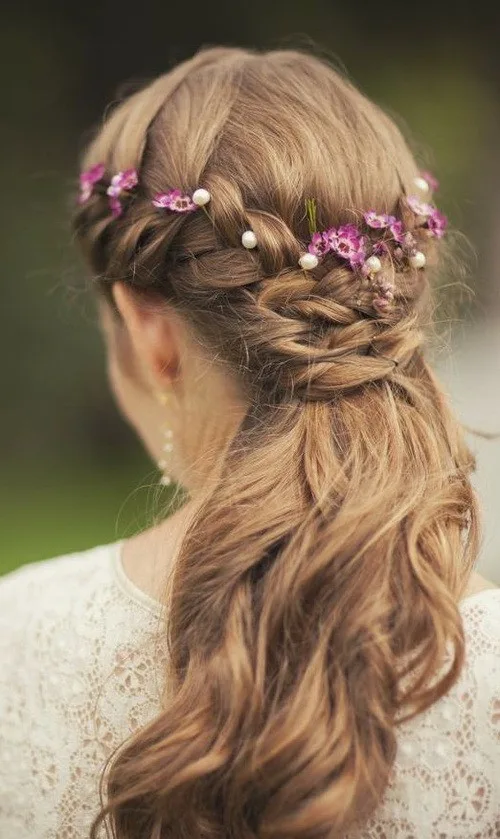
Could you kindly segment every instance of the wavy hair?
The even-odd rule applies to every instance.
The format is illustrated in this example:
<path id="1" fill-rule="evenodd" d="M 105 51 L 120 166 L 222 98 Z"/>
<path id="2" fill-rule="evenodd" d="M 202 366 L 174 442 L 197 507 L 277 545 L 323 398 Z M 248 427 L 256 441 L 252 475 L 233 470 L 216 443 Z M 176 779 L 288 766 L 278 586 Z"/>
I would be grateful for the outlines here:
<path id="1" fill-rule="evenodd" d="M 464 639 L 458 604 L 479 550 L 479 513 L 470 478 L 475 462 L 424 353 L 433 307 L 430 279 L 440 256 L 428 244 L 426 269 L 397 271 L 397 265 L 388 266 L 397 289 L 393 307 L 382 315 L 374 311 L 371 299 L 332 255 L 310 273 L 296 265 L 308 236 L 303 200 L 315 197 L 320 227 L 350 222 L 368 208 L 401 215 L 403 194 L 412 191 L 418 167 L 395 123 L 326 62 L 298 50 L 253 51 L 210 47 L 123 100 L 107 118 L 85 154 L 84 167 L 103 161 L 110 172 L 136 167 L 140 174 L 137 195 L 114 220 L 103 197 L 96 194 L 76 212 L 74 225 L 100 293 L 111 302 L 110 287 L 117 279 L 160 294 L 186 319 L 216 358 L 237 376 L 248 399 L 248 413 L 222 455 L 217 473 L 181 545 L 168 604 L 166 693 L 162 713 L 119 748 L 108 768 L 105 803 L 91 830 L 93 838 L 105 822 L 118 839 L 254 839 L 334 839 L 361 825 L 381 800 L 394 762 L 398 725 L 437 701 L 457 679 L 464 660 Z M 201 184 L 211 191 L 210 215 L 159 213 L 150 202 L 155 193 L 174 186 L 191 191 Z M 249 227 L 257 233 L 258 251 L 243 249 L 239 237 Z"/>

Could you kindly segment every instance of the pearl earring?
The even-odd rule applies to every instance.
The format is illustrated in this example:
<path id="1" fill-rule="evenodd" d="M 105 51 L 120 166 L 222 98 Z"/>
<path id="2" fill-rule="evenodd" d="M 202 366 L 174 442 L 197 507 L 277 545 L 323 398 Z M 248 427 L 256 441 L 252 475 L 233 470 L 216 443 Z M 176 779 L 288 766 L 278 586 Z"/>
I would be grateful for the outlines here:
<path id="1" fill-rule="evenodd" d="M 173 450 L 173 445 L 172 441 L 173 433 L 170 428 L 164 427 L 162 430 L 164 441 L 162 448 L 162 452 L 170 454 Z M 162 458 L 158 462 L 158 466 L 162 473 L 160 480 L 160 485 L 167 486 L 172 483 L 172 477 L 165 472 L 168 466 L 168 461 Z"/>
<path id="2" fill-rule="evenodd" d="M 162 453 L 170 454 L 173 450 L 173 445 L 172 441 L 173 433 L 169 427 L 163 426 L 161 430 L 164 441 L 162 448 Z M 168 460 L 162 457 L 157 463 L 158 467 L 162 473 L 159 483 L 164 486 L 169 486 L 172 482 L 172 477 L 165 472 L 169 464 Z M 169 393 L 164 391 L 156 391 L 155 395 L 158 402 L 163 405 L 167 404 L 169 400 Z"/>

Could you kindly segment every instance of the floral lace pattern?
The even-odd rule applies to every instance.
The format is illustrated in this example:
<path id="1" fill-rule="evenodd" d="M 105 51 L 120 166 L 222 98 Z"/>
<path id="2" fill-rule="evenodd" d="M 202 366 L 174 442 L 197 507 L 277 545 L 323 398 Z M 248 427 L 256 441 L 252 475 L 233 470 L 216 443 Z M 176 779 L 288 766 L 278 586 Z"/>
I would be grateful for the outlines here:
<path id="1" fill-rule="evenodd" d="M 91 822 L 99 808 L 99 780 L 106 758 L 132 733 L 149 721 L 158 711 L 165 667 L 161 608 L 127 580 L 119 563 L 121 541 L 27 566 L 0 579 L 0 837 L 9 839 L 87 839 Z M 467 660 L 462 675 L 451 691 L 423 714 L 400 727 L 398 753 L 390 785 L 375 814 L 357 839 L 492 839 L 500 836 L 500 588 L 469 597 L 461 606 L 467 641 Z"/>

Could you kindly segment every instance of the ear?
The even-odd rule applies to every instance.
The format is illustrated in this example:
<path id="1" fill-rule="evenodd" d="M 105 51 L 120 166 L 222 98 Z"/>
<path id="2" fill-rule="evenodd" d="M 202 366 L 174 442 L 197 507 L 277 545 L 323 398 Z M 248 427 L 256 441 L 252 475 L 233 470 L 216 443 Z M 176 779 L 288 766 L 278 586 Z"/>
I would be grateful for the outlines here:
<path id="1" fill-rule="evenodd" d="M 113 298 L 128 333 L 133 350 L 151 382 L 152 386 L 160 389 L 166 387 L 179 375 L 179 339 L 173 317 L 160 299 L 155 300 L 153 295 L 148 293 L 148 297 L 120 281 L 116 281 L 112 288 Z"/>

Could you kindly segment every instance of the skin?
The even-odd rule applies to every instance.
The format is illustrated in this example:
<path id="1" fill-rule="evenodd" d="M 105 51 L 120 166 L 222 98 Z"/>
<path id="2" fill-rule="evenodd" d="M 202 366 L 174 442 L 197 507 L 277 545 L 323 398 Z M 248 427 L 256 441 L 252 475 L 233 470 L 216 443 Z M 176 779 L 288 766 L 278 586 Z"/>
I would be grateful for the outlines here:
<path id="1" fill-rule="evenodd" d="M 165 580 L 172 568 L 183 536 L 202 499 L 202 493 L 207 481 L 207 469 L 214 464 L 246 413 L 246 405 L 237 381 L 220 365 L 214 363 L 181 316 L 158 297 L 150 297 L 150 304 L 135 290 L 121 282 L 115 282 L 111 291 L 121 319 L 117 318 L 104 300 L 99 303 L 100 322 L 107 349 L 107 369 L 110 385 L 120 411 L 138 435 L 152 459 L 157 462 L 163 457 L 167 462 L 166 472 L 188 491 L 189 497 L 183 506 L 160 523 L 126 540 L 122 550 L 122 564 L 126 575 L 136 586 L 154 598 L 159 597 Z M 498 586 L 473 571 L 470 577 L 464 597 Z M 162 451 L 164 426 L 172 430 L 173 451 L 164 455 Z M 161 402 L 161 394 L 166 395 L 167 403 Z"/>

